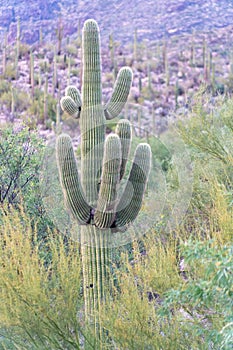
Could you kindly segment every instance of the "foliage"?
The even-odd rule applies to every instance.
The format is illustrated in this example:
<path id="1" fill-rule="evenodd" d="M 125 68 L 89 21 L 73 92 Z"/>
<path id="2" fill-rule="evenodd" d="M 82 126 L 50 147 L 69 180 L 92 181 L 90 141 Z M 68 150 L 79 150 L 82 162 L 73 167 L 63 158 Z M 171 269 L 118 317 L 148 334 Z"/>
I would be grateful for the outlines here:
<path id="1" fill-rule="evenodd" d="M 19 203 L 20 194 L 26 195 L 35 190 L 35 180 L 39 170 L 41 153 L 43 146 L 42 140 L 34 132 L 30 132 L 28 129 L 23 127 L 19 128 L 6 127 L 5 129 L 1 129 L 0 136 L 0 165 L 1 163 L 0 172 L 0 203 L 15 204 Z"/>
<path id="2" fill-rule="evenodd" d="M 31 131 L 25 126 L 15 128 L 8 125 L 5 129 L 1 129 L 0 136 L 0 202 L 1 206 L 13 207 L 17 208 L 21 205 L 23 206 L 25 211 L 30 217 L 32 226 L 37 225 L 38 237 L 41 240 L 45 240 L 48 232 L 48 227 L 52 228 L 53 224 L 48 218 L 42 203 L 42 197 L 39 184 L 39 180 L 40 168 L 42 163 L 44 148 L 44 141 L 38 136 L 36 132 Z"/>
<path id="3" fill-rule="evenodd" d="M 28 109 L 28 114 L 29 112 L 30 116 L 35 116 L 37 120 L 38 124 L 44 121 L 44 93 L 38 89 L 35 89 L 35 96 Z M 47 96 L 48 110 L 49 124 L 51 124 L 51 122 L 56 120 L 56 108 L 57 102 L 55 98 L 53 98 L 49 93 Z M 47 125 L 50 126 L 52 125 Z"/>
<path id="4" fill-rule="evenodd" d="M 15 109 L 17 114 L 22 112 L 26 110 L 29 106 L 31 101 L 30 102 L 30 98 L 26 92 L 21 91 L 17 89 L 15 89 L 14 92 L 14 99 Z M 12 110 L 11 109 L 12 99 L 12 92 L 9 90 L 2 93 L 0 98 L 0 102 L 7 107 L 8 111 Z"/>
<path id="5" fill-rule="evenodd" d="M 232 140 L 233 126 L 232 117 L 233 105 L 232 100 L 224 100 L 225 96 L 219 96 L 214 99 L 204 91 L 201 89 L 195 97 L 191 109 L 191 118 L 187 121 L 178 123 L 178 131 L 188 145 L 190 145 L 195 152 L 199 151 L 199 157 L 205 158 L 205 162 L 211 158 L 218 160 L 226 164 L 233 163 L 233 151 Z"/>
<path id="6" fill-rule="evenodd" d="M 49 232 L 46 248 L 51 251 L 52 258 L 49 264 L 41 257 L 40 247 L 37 242 L 37 232 L 31 228 L 30 221 L 24 213 L 13 209 L 2 214 L 2 224 L 0 228 L 0 243 L 2 248 L 0 252 L 0 335 L 0 349 L 47 349 L 51 350 L 66 349 L 80 349 L 80 345 L 85 337 L 90 349 L 94 349 L 94 345 L 91 346 L 90 342 L 82 329 L 82 305 L 80 301 L 81 290 L 80 277 L 80 260 L 77 244 L 69 239 L 64 240 L 55 232 Z"/>
<path id="7" fill-rule="evenodd" d="M 1 79 L 0 82 L 0 95 L 1 95 L 6 92 L 9 92 L 11 89 L 11 85 L 8 81 Z"/>
<path id="8" fill-rule="evenodd" d="M 187 283 L 178 289 L 173 289 L 168 292 L 162 310 L 168 312 L 171 318 L 173 317 L 171 313 L 179 314 L 180 322 L 187 322 L 187 313 L 189 316 L 188 327 L 205 340 L 205 348 L 218 349 L 230 349 L 233 345 L 233 277 L 232 273 L 233 267 L 233 245 L 230 244 L 219 247 L 214 240 L 207 242 L 189 240 L 183 244 L 181 251 L 184 258 L 188 278 Z"/>
<path id="9" fill-rule="evenodd" d="M 4 79 L 8 80 L 6 81 L 11 81 L 16 79 L 16 72 L 15 65 L 11 63 L 8 63 L 6 67 L 6 69 L 4 75 Z"/>

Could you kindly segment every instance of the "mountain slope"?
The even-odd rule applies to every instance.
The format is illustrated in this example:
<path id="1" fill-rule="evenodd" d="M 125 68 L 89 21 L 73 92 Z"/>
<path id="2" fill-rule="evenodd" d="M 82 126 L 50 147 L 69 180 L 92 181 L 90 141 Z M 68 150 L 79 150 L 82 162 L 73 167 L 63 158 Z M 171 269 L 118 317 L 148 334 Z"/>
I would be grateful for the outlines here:
<path id="1" fill-rule="evenodd" d="M 23 36 L 26 41 L 30 43 L 35 42 L 39 39 L 39 28 L 42 27 L 44 33 L 54 36 L 59 18 L 60 16 L 64 25 L 64 34 L 72 34 L 77 30 L 79 19 L 81 24 L 88 18 L 95 18 L 98 22 L 102 33 L 102 37 L 113 31 L 116 39 L 126 42 L 132 39 L 135 28 L 137 28 L 139 38 L 153 39 L 176 33 L 191 32 L 193 29 L 198 30 L 208 30 L 214 27 L 222 27 L 232 24 L 233 12 L 233 2 L 230 0 L 208 0 L 204 2 L 201 0 L 190 1 L 180 0 L 134 0 L 132 6 L 132 0 L 63 0 L 59 1 L 55 0 L 36 0 L 32 2 L 16 0 L 0 0 L 0 34 L 7 30 L 11 31 L 10 38 L 15 37 L 16 25 L 16 17 L 20 16 Z"/>

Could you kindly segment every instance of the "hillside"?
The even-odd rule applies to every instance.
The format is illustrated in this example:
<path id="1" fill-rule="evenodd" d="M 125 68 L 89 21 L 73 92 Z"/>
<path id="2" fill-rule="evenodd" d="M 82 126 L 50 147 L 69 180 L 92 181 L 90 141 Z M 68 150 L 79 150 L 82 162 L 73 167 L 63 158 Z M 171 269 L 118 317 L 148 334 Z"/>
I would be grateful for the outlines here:
<path id="1" fill-rule="evenodd" d="M 16 20 L 19 15 L 21 20 L 23 40 L 32 43 L 38 41 L 40 26 L 45 34 L 54 37 L 59 17 L 61 17 L 64 24 L 64 34 L 71 34 L 77 31 L 79 20 L 82 26 L 83 21 L 91 17 L 95 18 L 99 23 L 102 34 L 102 38 L 110 32 L 114 32 L 116 39 L 127 43 L 132 38 L 135 28 L 137 28 L 139 39 L 155 39 L 170 35 L 190 32 L 194 29 L 197 31 L 209 31 L 210 29 L 224 27 L 232 23 L 233 13 L 233 4 L 231 0 L 224 0 L 220 2 L 216 0 L 208 0 L 204 2 L 200 0 L 191 1 L 177 0 L 148 0 L 146 1 L 134 0 L 133 5 L 131 1 L 127 0 L 83 0 L 79 1 L 69 0 L 63 0 L 59 1 L 53 0 L 36 0 L 28 5 L 28 1 L 10 0 L 2 0 L 0 3 L 0 34 L 6 30 L 10 30 L 10 36 L 13 40 L 16 32 Z"/>
<path id="2" fill-rule="evenodd" d="M 217 1 L 172 1 L 159 2 L 147 1 L 143 2 L 135 0 L 133 8 L 127 1 L 78 1 L 46 1 L 38 0 L 28 6 L 25 1 L 0 1 L 1 32 L 4 38 L 0 50 L 0 71 L 1 75 L 0 98 L 0 121 L 17 118 L 30 120 L 30 124 L 41 124 L 43 120 L 44 127 L 50 129 L 57 112 L 56 103 L 64 93 L 65 88 L 69 83 L 81 87 L 81 57 L 79 29 L 87 17 L 94 17 L 98 22 L 101 30 L 103 75 L 103 99 L 107 101 L 118 70 L 123 66 L 128 65 L 133 69 L 134 77 L 131 94 L 125 115 L 137 124 L 139 129 L 152 130 L 156 135 L 166 130 L 169 122 L 173 122 L 177 115 L 186 115 L 193 96 L 203 82 L 214 95 L 225 92 L 231 94 L 233 90 L 233 27 L 231 21 L 233 17 L 233 5 L 231 1 L 221 1 L 221 7 Z M 16 60 L 17 41 L 16 37 L 18 18 L 20 18 L 19 54 Z M 47 95 L 44 108 L 42 102 L 45 91 Z M 33 64 L 33 75 L 31 76 L 31 64 Z M 45 104 L 49 103 L 48 112 Z"/>

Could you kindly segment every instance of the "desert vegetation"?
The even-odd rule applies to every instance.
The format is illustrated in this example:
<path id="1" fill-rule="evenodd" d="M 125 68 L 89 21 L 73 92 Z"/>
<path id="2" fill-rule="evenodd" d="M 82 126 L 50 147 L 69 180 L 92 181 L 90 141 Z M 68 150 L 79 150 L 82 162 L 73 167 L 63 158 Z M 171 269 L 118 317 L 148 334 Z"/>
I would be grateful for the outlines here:
<path id="1" fill-rule="evenodd" d="M 85 37 L 80 30 L 71 38 L 65 37 L 61 20 L 57 28 L 56 39 L 53 43 L 46 42 L 41 33 L 38 43 L 30 46 L 21 40 L 20 20 L 18 19 L 16 41 L 8 42 L 7 35 L 1 46 L 0 115 L 0 349 L 55 349 L 151 349 L 230 350 L 233 345 L 233 274 L 232 246 L 233 192 L 233 135 L 232 66 L 229 46 L 223 52 L 207 37 L 192 34 L 179 42 L 179 37 L 152 43 L 138 40 L 136 30 L 133 42 L 122 47 L 109 32 L 109 41 L 102 49 L 102 71 L 103 105 L 107 106 L 104 115 L 108 120 L 106 130 L 94 129 L 91 140 L 99 137 L 98 142 L 102 144 L 106 135 L 103 174 L 99 185 L 96 209 L 93 215 L 93 184 L 82 182 L 89 204 L 83 200 L 75 170 L 76 158 L 78 166 L 82 163 L 79 145 L 80 125 L 68 114 L 77 116 L 88 108 L 90 90 L 85 89 L 82 104 L 75 86 L 82 87 L 89 79 L 82 75 L 81 48 Z M 134 210 L 121 211 L 119 217 L 107 209 L 117 195 L 111 175 L 117 173 L 126 184 L 129 179 L 135 184 Z M 43 169 L 49 146 L 54 144 L 57 138 L 57 156 L 60 170 L 51 174 L 54 182 L 53 192 L 57 192 L 60 200 L 44 203 L 45 192 L 51 193 L 49 187 L 41 188 L 41 182 L 51 181 Z M 140 219 L 130 231 L 131 238 L 113 246 L 95 246 L 101 239 L 109 243 L 109 235 L 124 234 L 124 226 L 135 220 L 140 208 Z M 80 226 L 74 226 L 81 238 L 74 239 L 71 215 L 59 209 L 63 206 L 62 187 L 69 205 Z M 128 158 L 138 162 L 150 179 L 140 177 L 140 170 L 122 162 L 121 146 Z M 68 224 L 62 229 L 52 217 L 48 208 L 55 205 L 53 214 Z M 90 155 L 89 163 L 82 168 L 86 180 L 90 172 L 90 163 L 101 161 Z M 77 186 L 75 191 L 70 187 L 69 172 L 71 168 Z M 66 169 L 63 165 L 63 155 L 68 153 L 71 160 Z M 120 160 L 118 166 L 112 160 L 116 152 Z M 85 245 L 86 235 L 95 245 Z M 126 104 L 133 71 L 131 92 Z M 108 229 L 108 237 L 101 235 L 104 229 Z M 219 31 L 224 43 L 225 31 Z M 131 140 L 131 151 L 128 155 L 129 140 Z M 90 100 L 97 98 L 93 92 Z M 116 99 L 122 94 L 123 100 Z M 81 121 L 81 131 L 85 124 Z M 97 110 L 100 119 L 103 115 Z"/>

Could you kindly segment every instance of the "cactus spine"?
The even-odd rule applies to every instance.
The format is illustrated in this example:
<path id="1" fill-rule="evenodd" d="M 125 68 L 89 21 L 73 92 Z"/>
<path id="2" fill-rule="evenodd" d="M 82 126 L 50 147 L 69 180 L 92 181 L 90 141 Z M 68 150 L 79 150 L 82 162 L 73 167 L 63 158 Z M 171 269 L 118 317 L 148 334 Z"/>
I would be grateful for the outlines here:
<path id="1" fill-rule="evenodd" d="M 58 166 L 62 188 L 69 209 L 81 226 L 81 250 L 83 270 L 83 286 L 85 305 L 85 318 L 97 325 L 98 321 L 94 311 L 100 309 L 101 303 L 105 298 L 105 292 L 108 285 L 109 268 L 111 256 L 110 240 L 113 232 L 119 232 L 127 230 L 128 225 L 135 219 L 140 209 L 145 188 L 150 168 L 151 158 L 151 151 L 149 145 L 141 144 L 137 147 L 127 183 L 123 191 L 122 197 L 118 199 L 118 187 L 123 176 L 131 142 L 131 126 L 128 120 L 122 120 L 117 124 L 116 134 L 111 134 L 105 138 L 106 119 L 111 119 L 118 116 L 126 103 L 132 81 L 132 70 L 125 67 L 119 71 L 111 98 L 105 106 L 102 105 L 100 42 L 98 24 L 93 20 L 87 20 L 84 25 L 82 38 L 83 68 L 82 100 L 78 90 L 73 85 L 67 88 L 64 96 L 61 100 L 61 108 L 80 120 L 81 138 L 81 172 L 79 176 L 71 140 L 68 135 L 62 134 L 58 137 L 56 149 Z"/>

